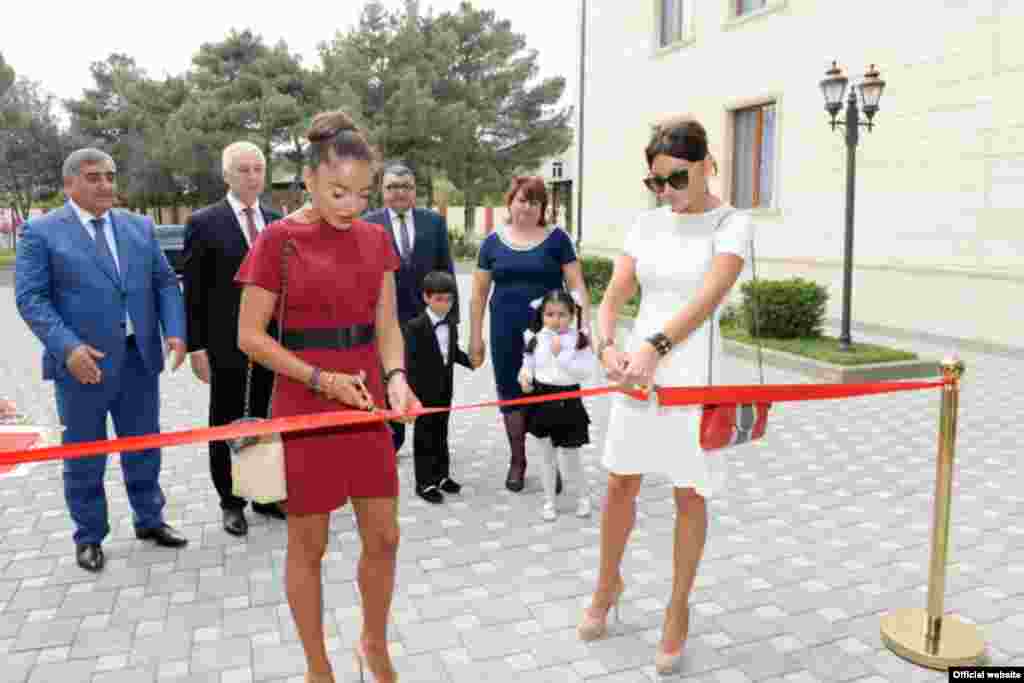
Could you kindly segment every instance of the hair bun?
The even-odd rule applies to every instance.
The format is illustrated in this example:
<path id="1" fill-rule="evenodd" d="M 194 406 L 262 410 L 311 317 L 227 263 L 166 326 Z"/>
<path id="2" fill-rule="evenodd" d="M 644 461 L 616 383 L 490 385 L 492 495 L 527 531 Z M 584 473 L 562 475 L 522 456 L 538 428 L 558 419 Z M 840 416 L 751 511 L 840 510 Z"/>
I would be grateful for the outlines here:
<path id="1" fill-rule="evenodd" d="M 314 118 L 306 134 L 306 138 L 310 143 L 314 143 L 329 139 L 341 132 L 350 131 L 357 132 L 358 128 L 353 120 L 346 112 L 339 110 L 318 113 Z"/>

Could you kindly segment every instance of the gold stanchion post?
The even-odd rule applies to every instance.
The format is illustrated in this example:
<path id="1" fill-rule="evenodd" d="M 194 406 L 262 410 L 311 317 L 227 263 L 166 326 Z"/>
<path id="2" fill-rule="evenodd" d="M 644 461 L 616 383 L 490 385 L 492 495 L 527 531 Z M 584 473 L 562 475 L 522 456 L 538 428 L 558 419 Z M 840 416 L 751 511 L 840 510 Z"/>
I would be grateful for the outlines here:
<path id="1" fill-rule="evenodd" d="M 951 495 L 960 384 L 964 371 L 964 362 L 954 358 L 946 358 L 941 364 L 943 376 L 950 382 L 942 389 L 939 441 L 927 609 L 911 608 L 901 609 L 885 615 L 881 622 L 881 637 L 886 646 L 896 654 L 919 665 L 935 669 L 946 670 L 952 666 L 966 666 L 978 664 L 984 656 L 985 644 L 977 628 L 951 615 L 943 614 L 946 573 L 949 545 Z"/>

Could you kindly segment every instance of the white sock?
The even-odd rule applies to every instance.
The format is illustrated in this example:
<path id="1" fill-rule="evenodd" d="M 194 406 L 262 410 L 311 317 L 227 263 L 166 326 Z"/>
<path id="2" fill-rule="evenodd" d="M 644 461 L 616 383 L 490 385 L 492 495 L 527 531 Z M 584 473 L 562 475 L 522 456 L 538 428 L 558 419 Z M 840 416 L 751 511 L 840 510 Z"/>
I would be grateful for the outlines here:
<path id="1" fill-rule="evenodd" d="M 560 467 L 565 485 L 574 491 L 578 500 L 588 496 L 589 494 L 588 487 L 583 473 L 579 448 L 561 448 L 559 453 Z"/>
<path id="2" fill-rule="evenodd" d="M 557 450 L 549 439 L 541 440 L 542 447 L 543 461 L 541 468 L 541 476 L 544 493 L 545 503 L 554 504 L 556 493 Z"/>

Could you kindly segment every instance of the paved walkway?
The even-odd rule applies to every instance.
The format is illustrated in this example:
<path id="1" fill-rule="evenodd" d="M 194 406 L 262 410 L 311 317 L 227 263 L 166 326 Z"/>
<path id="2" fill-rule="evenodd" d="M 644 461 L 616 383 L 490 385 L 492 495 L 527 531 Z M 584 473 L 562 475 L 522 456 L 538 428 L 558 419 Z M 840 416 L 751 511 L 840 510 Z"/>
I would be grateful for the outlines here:
<path id="1" fill-rule="evenodd" d="M 929 392 L 777 407 L 770 441 L 730 453 L 730 488 L 712 502 L 709 540 L 693 600 L 694 618 L 681 678 L 690 681 L 945 681 L 947 676 L 906 663 L 883 648 L 879 636 L 879 615 L 892 608 L 925 606 L 939 396 Z M 76 568 L 58 464 L 43 464 L 0 479 L 0 683 L 93 683 L 302 681 L 303 660 L 282 590 L 285 525 L 256 518 L 245 541 L 224 534 L 202 446 L 167 449 L 163 473 L 168 519 L 192 540 L 185 551 L 158 550 L 134 539 L 122 479 L 114 463 L 107 471 L 113 533 L 105 544 L 108 566 L 98 578 Z M 411 494 L 411 458 L 402 453 L 401 552 L 390 648 L 403 682 L 630 683 L 657 680 L 652 661 L 670 581 L 673 511 L 670 487 L 658 477 L 644 482 L 639 519 L 625 562 L 623 619 L 604 642 L 578 643 L 573 629 L 595 583 L 598 519 L 576 520 L 567 499 L 556 524 L 539 520 L 539 472 L 531 466 L 525 492 L 513 495 L 503 489 L 507 448 L 496 411 L 481 411 L 453 417 L 454 471 L 466 488 L 443 506 L 429 506 Z M 962 404 L 947 607 L 981 626 L 993 663 L 1024 665 L 1024 498 L 1018 454 L 1024 435 L 1020 396 L 1024 362 L 966 354 L 968 370 Z M 353 681 L 350 650 L 359 632 L 358 594 L 353 581 L 358 543 L 348 508 L 335 513 L 324 577 L 329 646 L 340 681 Z M 0 393 L 10 394 L 39 421 L 55 420 L 51 386 L 39 380 L 39 347 L 15 313 L 9 281 L 0 283 Z M 163 427 L 177 429 L 204 423 L 207 391 L 185 370 L 163 378 Z M 595 444 L 584 451 L 586 475 L 599 499 L 604 477 L 599 460 L 609 401 L 590 399 Z M 473 373 L 458 369 L 458 402 L 492 397 L 491 369 Z M 769 370 L 768 382 L 802 381 L 795 376 Z"/>

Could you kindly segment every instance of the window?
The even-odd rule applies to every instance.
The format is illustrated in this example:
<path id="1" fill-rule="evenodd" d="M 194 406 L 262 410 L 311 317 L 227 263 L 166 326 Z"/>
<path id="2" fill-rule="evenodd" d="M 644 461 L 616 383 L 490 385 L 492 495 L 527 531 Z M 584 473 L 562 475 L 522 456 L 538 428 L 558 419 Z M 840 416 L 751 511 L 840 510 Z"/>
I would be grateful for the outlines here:
<path id="1" fill-rule="evenodd" d="M 744 16 L 765 8 L 768 5 L 767 0 L 735 0 L 735 16 L 739 17 Z"/>
<path id="2" fill-rule="evenodd" d="M 553 179 L 561 179 L 563 176 L 563 161 L 553 161 L 552 164 L 552 171 L 551 175 Z"/>
<path id="3" fill-rule="evenodd" d="M 659 8 L 658 47 L 666 47 L 683 40 L 685 20 L 684 13 L 684 0 L 659 0 Z"/>
<path id="4" fill-rule="evenodd" d="M 774 101 L 752 107 L 735 110 L 733 114 L 733 130 L 734 134 L 732 184 L 732 204 L 738 208 L 769 208 L 773 206 L 775 180 L 776 105 Z"/>

